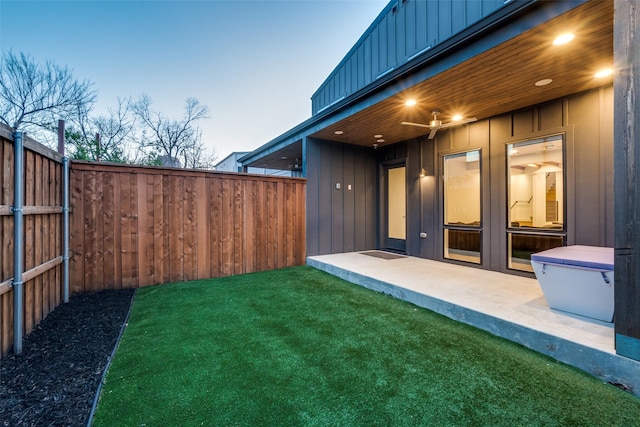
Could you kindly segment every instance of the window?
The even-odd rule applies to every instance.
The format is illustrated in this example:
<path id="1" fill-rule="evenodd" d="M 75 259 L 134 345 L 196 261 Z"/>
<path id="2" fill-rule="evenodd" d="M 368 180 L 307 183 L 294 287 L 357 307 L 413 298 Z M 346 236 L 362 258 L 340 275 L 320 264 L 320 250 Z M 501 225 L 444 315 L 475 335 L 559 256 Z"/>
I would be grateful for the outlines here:
<path id="1" fill-rule="evenodd" d="M 444 180 L 444 258 L 476 263 L 481 263 L 481 179 L 480 150 L 471 151 L 444 156 L 443 162 Z"/>
<path id="2" fill-rule="evenodd" d="M 516 270 L 533 271 L 530 262 L 531 254 L 544 250 L 563 245 L 565 234 L 564 218 L 565 214 L 564 145 L 562 135 L 521 142 L 507 145 L 508 179 L 508 222 L 507 227 L 508 267 Z"/>

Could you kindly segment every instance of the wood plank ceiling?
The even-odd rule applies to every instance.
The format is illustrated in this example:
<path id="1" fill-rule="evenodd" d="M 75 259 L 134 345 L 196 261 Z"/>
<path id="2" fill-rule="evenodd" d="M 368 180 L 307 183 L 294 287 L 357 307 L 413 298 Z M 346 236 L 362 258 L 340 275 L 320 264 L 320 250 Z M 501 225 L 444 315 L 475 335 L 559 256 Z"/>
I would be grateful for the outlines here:
<path id="1" fill-rule="evenodd" d="M 613 1 L 591 1 L 494 48 L 353 115 L 329 126 L 310 136 L 317 138 L 372 147 L 378 138 L 373 135 L 383 135 L 384 142 L 378 145 L 387 145 L 429 134 L 430 129 L 401 125 L 402 121 L 429 123 L 431 110 L 437 109 L 443 111 L 439 118 L 447 123 L 453 114 L 484 119 L 611 83 L 612 77 L 601 79 L 594 78 L 594 74 L 600 69 L 613 66 Z M 576 38 L 568 44 L 557 46 L 551 44 L 555 37 L 564 32 L 573 32 Z M 553 79 L 552 83 L 539 87 L 534 84 L 543 79 Z M 418 103 L 410 108 L 404 104 L 407 99 L 415 99 Z"/>

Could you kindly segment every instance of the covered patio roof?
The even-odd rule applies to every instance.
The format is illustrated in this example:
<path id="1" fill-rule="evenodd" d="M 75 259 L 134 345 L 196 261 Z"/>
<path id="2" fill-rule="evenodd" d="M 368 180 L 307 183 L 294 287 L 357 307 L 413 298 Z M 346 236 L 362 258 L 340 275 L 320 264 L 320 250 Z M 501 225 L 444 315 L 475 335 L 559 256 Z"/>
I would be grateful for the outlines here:
<path id="1" fill-rule="evenodd" d="M 456 114 L 481 120 L 612 83 L 612 77 L 594 78 L 595 73 L 601 69 L 613 67 L 613 1 L 591 1 L 574 8 L 570 2 L 541 2 L 522 11 L 515 22 L 494 22 L 491 29 L 469 29 L 470 34 L 461 34 L 451 47 L 439 53 L 426 51 L 423 55 L 388 77 L 386 82 L 367 92 L 357 93 L 317 115 L 242 159 L 247 166 L 287 168 L 291 157 L 302 158 L 302 138 L 309 137 L 364 146 L 384 146 L 427 135 L 430 129 L 401 125 L 403 121 L 422 123 L 429 123 L 432 110 L 441 110 L 440 120 L 448 121 Z M 556 46 L 552 42 L 558 35 L 567 32 L 574 33 L 575 39 L 568 44 Z M 550 84 L 536 87 L 536 82 L 551 78 Z M 417 104 L 410 108 L 404 104 L 409 99 L 415 100 Z M 559 15 L 559 7 L 570 9 Z M 288 150 L 285 156 L 280 150 Z"/>

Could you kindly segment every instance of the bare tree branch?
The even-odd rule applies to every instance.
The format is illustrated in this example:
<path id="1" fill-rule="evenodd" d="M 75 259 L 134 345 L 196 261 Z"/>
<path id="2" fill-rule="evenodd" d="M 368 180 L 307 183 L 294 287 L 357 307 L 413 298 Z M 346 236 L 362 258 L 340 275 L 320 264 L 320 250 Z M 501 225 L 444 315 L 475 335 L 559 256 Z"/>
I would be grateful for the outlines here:
<path id="1" fill-rule="evenodd" d="M 152 110 L 151 106 L 152 102 L 148 95 L 143 95 L 138 102 L 133 105 L 133 110 L 149 132 L 149 138 L 144 144 L 158 156 L 164 158 L 172 165 L 178 164 L 183 167 L 198 168 L 210 167 L 212 161 L 208 160 L 201 138 L 202 134 L 196 123 L 209 117 L 209 111 L 207 106 L 202 104 L 195 98 L 186 98 L 184 114 L 181 120 L 167 118 L 159 112 Z M 211 154 L 211 158 L 216 159 Z"/>
<path id="2" fill-rule="evenodd" d="M 79 81 L 74 78 L 71 71 L 65 67 L 60 67 L 48 61 L 44 65 L 36 63 L 31 57 L 23 53 L 17 55 L 9 51 L 0 58 L 0 121 L 11 127 L 14 131 L 29 125 L 50 129 L 52 121 L 52 115 L 64 118 L 76 114 L 78 109 L 91 110 L 96 98 L 96 93 L 92 89 L 92 83 L 86 81 Z"/>
<path id="3" fill-rule="evenodd" d="M 71 149 L 73 158 L 93 161 L 100 160 L 104 161 L 129 163 L 135 161 L 132 157 L 134 153 L 133 145 L 136 145 L 135 134 L 137 128 L 136 117 L 131 108 L 132 103 L 130 98 L 118 98 L 116 109 L 109 108 L 107 115 L 90 118 L 86 110 L 79 110 L 76 118 L 66 136 L 67 142 Z"/>

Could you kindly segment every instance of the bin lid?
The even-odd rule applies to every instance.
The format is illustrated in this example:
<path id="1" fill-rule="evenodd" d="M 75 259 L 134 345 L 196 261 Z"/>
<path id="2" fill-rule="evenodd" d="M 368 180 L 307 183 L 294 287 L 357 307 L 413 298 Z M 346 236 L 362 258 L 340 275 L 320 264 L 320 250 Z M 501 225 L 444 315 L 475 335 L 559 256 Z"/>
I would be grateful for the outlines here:
<path id="1" fill-rule="evenodd" d="M 577 245 L 554 248 L 530 255 L 532 260 L 541 263 L 549 263 L 611 271 L 614 269 L 614 253 L 613 248 Z"/>

